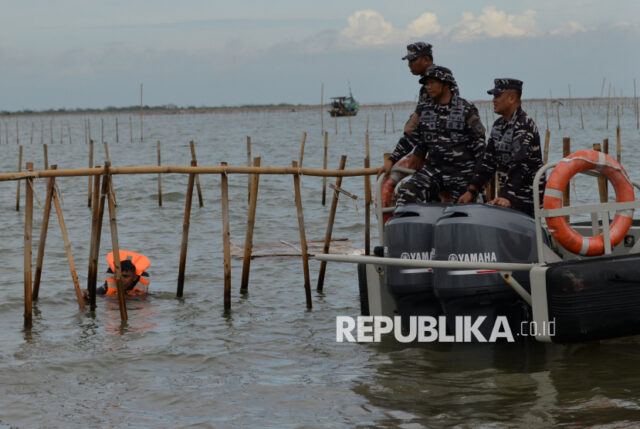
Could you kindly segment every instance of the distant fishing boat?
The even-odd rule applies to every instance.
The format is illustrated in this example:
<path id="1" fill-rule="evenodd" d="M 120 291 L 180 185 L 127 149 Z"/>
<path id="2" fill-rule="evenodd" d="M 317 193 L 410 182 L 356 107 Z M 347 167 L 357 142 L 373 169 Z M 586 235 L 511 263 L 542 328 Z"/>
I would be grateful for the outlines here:
<path id="1" fill-rule="evenodd" d="M 331 98 L 332 102 L 331 107 L 333 108 L 329 112 L 332 117 L 353 116 L 357 115 L 359 109 L 359 105 L 352 95 L 350 90 L 349 96 L 333 97 Z"/>

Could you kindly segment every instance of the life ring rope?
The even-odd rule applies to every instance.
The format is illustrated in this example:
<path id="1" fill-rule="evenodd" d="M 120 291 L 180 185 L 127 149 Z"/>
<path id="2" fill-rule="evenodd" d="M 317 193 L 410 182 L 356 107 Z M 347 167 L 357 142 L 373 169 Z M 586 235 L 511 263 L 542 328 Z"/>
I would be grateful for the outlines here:
<path id="1" fill-rule="evenodd" d="M 616 160 L 604 153 L 590 150 L 585 150 L 574 153 L 563 159 L 558 163 L 549 177 L 544 193 L 543 204 L 545 211 L 563 208 L 563 194 L 572 177 L 578 173 L 589 170 L 596 170 L 607 178 L 612 184 L 616 193 L 616 203 L 623 203 L 635 201 L 634 187 L 628 175 L 624 169 Z M 605 253 L 604 234 L 588 237 L 584 237 L 572 228 L 564 217 L 557 215 L 547 215 L 545 219 L 554 238 L 566 249 L 574 253 L 587 256 L 596 256 Z M 611 248 L 621 242 L 632 224 L 633 208 L 623 208 L 616 210 L 616 215 L 609 228 Z"/>

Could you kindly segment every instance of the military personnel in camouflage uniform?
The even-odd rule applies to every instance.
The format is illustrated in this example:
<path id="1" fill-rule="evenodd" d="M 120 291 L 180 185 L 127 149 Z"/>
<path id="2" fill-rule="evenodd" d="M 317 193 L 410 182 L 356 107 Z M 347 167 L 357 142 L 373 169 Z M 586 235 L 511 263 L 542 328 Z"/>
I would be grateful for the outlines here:
<path id="1" fill-rule="evenodd" d="M 540 139 L 536 124 L 521 108 L 522 81 L 509 78 L 494 79 L 494 88 L 487 92 L 493 95 L 494 111 L 501 115 L 493 125 L 485 153 L 475 168 L 475 173 L 468 190 L 458 201 L 462 203 L 471 201 L 497 170 L 500 189 L 500 195 L 489 203 L 505 207 L 509 207 L 533 216 L 533 179 L 538 169 L 543 165 L 541 156 Z"/>
<path id="2" fill-rule="evenodd" d="M 407 55 L 402 58 L 402 60 L 408 60 L 408 65 L 412 75 L 421 76 L 420 81 L 421 85 L 416 109 L 404 126 L 404 131 L 403 135 L 398 142 L 394 155 L 398 152 L 403 154 L 397 156 L 393 156 L 388 160 L 378 170 L 378 176 L 383 172 L 388 174 L 392 166 L 405 155 L 413 150 L 413 146 L 407 142 L 407 135 L 411 133 L 417 125 L 419 117 L 419 109 L 422 103 L 428 100 L 426 85 L 424 85 L 423 76 L 427 69 L 433 65 L 432 45 L 424 42 L 418 42 L 407 45 Z"/>
<path id="3" fill-rule="evenodd" d="M 418 103 L 414 112 L 404 126 L 403 135 L 399 140 L 394 151 L 384 165 L 379 168 L 378 175 L 384 172 L 388 174 L 394 164 L 406 155 L 414 150 L 414 146 L 408 140 L 408 136 L 414 131 L 418 124 L 421 112 L 424 109 L 429 108 L 430 104 L 426 86 L 426 79 L 423 75 L 429 67 L 433 65 L 432 45 L 424 42 L 418 42 L 407 45 L 407 55 L 402 58 L 402 60 L 408 60 L 408 65 L 412 74 L 421 76 L 419 82 L 421 85 L 418 99 Z M 452 94 L 459 95 L 457 83 L 453 80 L 450 87 Z"/>
<path id="4" fill-rule="evenodd" d="M 457 201 L 467 188 L 477 161 L 485 149 L 484 140 L 485 130 L 480 120 L 476 107 L 456 94 L 452 94 L 451 87 L 455 82 L 452 73 L 448 68 L 440 66 L 431 66 L 425 74 L 427 88 L 430 98 L 420 110 L 420 118 L 418 126 L 408 137 L 408 142 L 416 147 L 411 156 L 420 159 L 427 158 L 424 167 L 413 175 L 399 191 L 397 205 L 418 202 L 440 201 L 442 192 L 447 191 L 452 201 Z"/>

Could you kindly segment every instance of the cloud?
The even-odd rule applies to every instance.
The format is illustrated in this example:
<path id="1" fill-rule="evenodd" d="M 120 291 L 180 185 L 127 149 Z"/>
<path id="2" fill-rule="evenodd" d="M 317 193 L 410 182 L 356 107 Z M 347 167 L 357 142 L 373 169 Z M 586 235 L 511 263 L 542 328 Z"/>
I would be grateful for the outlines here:
<path id="1" fill-rule="evenodd" d="M 471 12 L 464 12 L 462 20 L 447 31 L 453 34 L 453 41 L 468 41 L 480 38 L 519 37 L 537 35 L 538 33 L 536 26 L 536 12 L 532 10 L 528 10 L 520 15 L 509 15 L 502 11 L 497 10 L 494 6 L 483 9 L 483 13 L 476 17 Z"/>
<path id="2" fill-rule="evenodd" d="M 357 11 L 348 18 L 348 27 L 341 31 L 341 36 L 346 39 L 352 42 L 357 46 L 372 46 L 389 44 L 394 32 L 392 25 L 386 21 L 382 15 L 378 12 L 373 10 L 368 9 Z"/>
<path id="3" fill-rule="evenodd" d="M 432 13 L 425 13 L 411 23 L 409 25 L 406 31 L 409 37 L 419 37 L 439 33 L 442 27 L 438 24 L 436 15 Z"/>
<path id="4" fill-rule="evenodd" d="M 571 35 L 577 32 L 585 32 L 586 30 L 582 25 L 575 21 L 570 21 L 562 26 L 556 29 L 551 31 L 550 34 L 556 36 L 566 36 Z"/>
<path id="5" fill-rule="evenodd" d="M 384 18 L 380 13 L 374 10 L 367 9 L 357 11 L 348 18 L 348 26 L 339 33 L 344 45 L 361 47 L 366 46 L 377 46 L 401 44 L 413 38 L 418 38 L 427 35 L 435 34 L 441 32 L 441 27 L 438 23 L 437 16 L 432 13 L 424 13 L 411 23 L 405 28 L 396 29 L 388 22 Z"/>

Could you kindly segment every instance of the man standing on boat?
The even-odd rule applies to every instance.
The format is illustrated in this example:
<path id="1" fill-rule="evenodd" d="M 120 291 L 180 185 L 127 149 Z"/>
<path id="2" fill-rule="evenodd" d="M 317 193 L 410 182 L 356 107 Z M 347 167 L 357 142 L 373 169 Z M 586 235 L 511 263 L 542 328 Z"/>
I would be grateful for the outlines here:
<path id="1" fill-rule="evenodd" d="M 432 45 L 424 42 L 418 42 L 407 45 L 407 55 L 402 58 L 402 60 L 408 60 L 408 66 L 412 74 L 417 76 L 421 76 L 420 82 L 421 86 L 419 92 L 418 103 L 414 112 L 404 126 L 404 131 L 403 135 L 399 140 L 394 151 L 384 165 L 379 168 L 378 175 L 383 173 L 388 174 L 394 164 L 414 149 L 414 145 L 408 141 L 408 136 L 414 131 L 418 124 L 421 110 L 428 107 L 430 101 L 427 90 L 424 75 L 429 67 L 433 65 Z M 457 91 L 457 85 L 454 85 L 455 91 Z"/>
<path id="2" fill-rule="evenodd" d="M 406 139 L 415 148 L 411 157 L 411 164 L 418 165 L 426 158 L 426 164 L 411 177 L 399 191 L 397 205 L 420 202 L 440 201 L 445 191 L 452 201 L 457 201 L 467 188 L 474 171 L 477 160 L 481 157 L 485 147 L 485 130 L 480 120 L 476 107 L 452 91 L 455 80 L 449 68 L 434 65 L 428 68 L 425 74 L 426 86 L 430 98 L 428 107 L 421 109 L 419 122 L 415 130 Z"/>
<path id="3" fill-rule="evenodd" d="M 494 88 L 486 91 L 493 96 L 494 112 L 502 116 L 493 124 L 485 153 L 476 166 L 473 178 L 466 193 L 460 197 L 458 202 L 465 203 L 473 200 L 497 170 L 500 189 L 500 195 L 488 203 L 519 210 L 533 217 L 533 179 L 538 169 L 543 165 L 541 154 L 540 139 L 536 124 L 521 108 L 522 81 L 510 78 L 494 79 Z"/>

